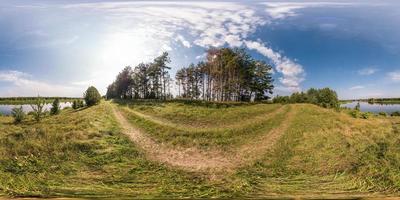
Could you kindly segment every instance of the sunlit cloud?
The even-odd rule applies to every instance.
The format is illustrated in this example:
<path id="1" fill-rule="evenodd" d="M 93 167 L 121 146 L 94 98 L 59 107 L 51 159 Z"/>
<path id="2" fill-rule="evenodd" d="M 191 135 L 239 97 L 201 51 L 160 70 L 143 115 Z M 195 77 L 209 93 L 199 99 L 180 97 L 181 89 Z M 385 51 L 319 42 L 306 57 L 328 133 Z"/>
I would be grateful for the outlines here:
<path id="1" fill-rule="evenodd" d="M 353 3 L 330 2 L 329 2 L 268 2 L 264 3 L 260 3 L 266 6 L 265 10 L 269 16 L 273 19 L 284 19 L 290 17 L 294 17 L 298 15 L 299 15 L 298 10 L 307 8 L 324 7 L 337 7 L 353 5 Z"/>
<path id="2" fill-rule="evenodd" d="M 113 2 L 104 2 L 100 3 L 71 4 L 63 7 L 70 9 L 88 10 L 103 13 L 113 22 L 112 35 L 111 39 L 105 39 L 109 42 L 103 48 L 107 50 L 103 55 L 108 58 L 110 64 L 125 60 L 126 65 L 132 63 L 125 59 L 130 57 L 127 54 L 143 57 L 153 57 L 160 53 L 160 50 L 170 50 L 173 45 L 172 41 L 181 43 L 184 47 L 189 48 L 194 45 L 203 48 L 229 46 L 232 47 L 247 47 L 256 51 L 270 59 L 276 66 L 276 71 L 282 74 L 282 77 L 278 79 L 282 85 L 295 91 L 300 89 L 300 85 L 304 78 L 304 70 L 301 65 L 275 51 L 262 42 L 249 40 L 250 35 L 256 31 L 258 27 L 266 25 L 269 19 L 262 16 L 257 15 L 254 8 L 239 3 L 231 2 Z M 201 59 L 201 57 L 196 57 L 196 59 Z M 185 35 L 181 34 L 185 31 Z M 146 55 L 143 54 L 147 51 Z"/>

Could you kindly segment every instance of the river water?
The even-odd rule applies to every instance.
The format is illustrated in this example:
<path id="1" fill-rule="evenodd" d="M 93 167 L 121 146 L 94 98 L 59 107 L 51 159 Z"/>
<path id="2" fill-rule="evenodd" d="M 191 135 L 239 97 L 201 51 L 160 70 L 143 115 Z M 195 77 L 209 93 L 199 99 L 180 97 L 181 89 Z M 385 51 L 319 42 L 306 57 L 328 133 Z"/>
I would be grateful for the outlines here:
<path id="1" fill-rule="evenodd" d="M 367 102 L 359 102 L 360 104 L 360 111 L 365 112 L 370 112 L 375 113 L 384 112 L 388 114 L 390 114 L 396 111 L 400 111 L 400 104 L 381 104 L 377 103 L 371 104 Z M 341 103 L 341 107 L 345 107 L 347 108 L 354 109 L 357 104 L 357 101 L 356 101 L 348 103 L 342 104 Z"/>
<path id="2" fill-rule="evenodd" d="M 16 105 L 10 105 L 4 104 L 6 105 L 0 105 L 0 113 L 3 115 L 10 115 L 12 110 L 14 107 L 18 107 L 22 106 L 24 112 L 27 113 L 34 110 L 32 108 L 30 104 Z M 60 102 L 60 106 L 62 110 L 63 108 L 67 107 L 71 107 L 72 105 L 72 103 L 70 102 Z M 50 103 L 46 103 L 44 107 L 45 110 L 50 111 L 52 104 Z"/>

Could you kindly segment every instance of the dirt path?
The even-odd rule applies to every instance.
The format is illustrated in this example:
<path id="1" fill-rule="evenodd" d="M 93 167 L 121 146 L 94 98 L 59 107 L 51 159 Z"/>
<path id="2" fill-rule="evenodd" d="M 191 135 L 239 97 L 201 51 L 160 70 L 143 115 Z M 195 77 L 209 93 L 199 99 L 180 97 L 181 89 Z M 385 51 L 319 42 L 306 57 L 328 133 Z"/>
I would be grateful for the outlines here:
<path id="1" fill-rule="evenodd" d="M 236 150 L 236 153 L 231 153 L 227 156 L 227 152 L 217 151 L 203 151 L 194 147 L 192 148 L 172 148 L 160 143 L 156 142 L 144 134 L 137 128 L 127 121 L 127 119 L 113 105 L 112 109 L 114 114 L 124 130 L 124 133 L 135 143 L 144 150 L 149 159 L 191 171 L 205 171 L 209 170 L 214 171 L 231 170 L 246 164 L 259 158 L 268 150 L 271 149 L 276 142 L 286 131 L 294 115 L 293 110 L 289 111 L 288 117 L 283 121 L 281 126 L 273 129 L 268 133 L 260 137 L 255 138 L 255 140 L 247 144 L 240 147 Z"/>
<path id="2" fill-rule="evenodd" d="M 140 117 L 158 124 L 164 126 L 172 127 L 176 129 L 185 130 L 187 130 L 194 133 L 198 132 L 211 131 L 217 131 L 222 129 L 226 130 L 227 129 L 236 129 L 238 128 L 247 126 L 261 121 L 264 121 L 270 118 L 275 116 L 277 114 L 283 112 L 283 110 L 287 107 L 283 106 L 282 106 L 277 108 L 266 114 L 264 114 L 247 119 L 245 119 L 239 123 L 234 123 L 230 125 L 227 125 L 223 127 L 219 127 L 201 128 L 188 125 L 177 124 L 169 121 L 167 120 L 160 119 L 157 117 L 150 116 L 134 110 L 132 109 L 126 108 L 126 111 L 130 112 Z"/>

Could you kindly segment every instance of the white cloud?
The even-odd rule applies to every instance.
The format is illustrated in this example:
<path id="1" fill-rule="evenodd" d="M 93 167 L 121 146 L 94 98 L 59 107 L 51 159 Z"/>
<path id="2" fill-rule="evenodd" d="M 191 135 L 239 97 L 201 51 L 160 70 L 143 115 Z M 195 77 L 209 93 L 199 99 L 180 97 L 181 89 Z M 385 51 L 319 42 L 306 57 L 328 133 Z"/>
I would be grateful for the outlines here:
<path id="1" fill-rule="evenodd" d="M 350 88 L 348 89 L 350 90 L 355 90 L 364 89 L 365 87 L 366 86 L 356 85 L 358 86 L 354 86 Z"/>
<path id="2" fill-rule="evenodd" d="M 394 72 L 389 72 L 388 75 L 391 80 L 396 82 L 400 81 L 400 71 L 392 71 Z"/>
<path id="3" fill-rule="evenodd" d="M 270 18 L 275 19 L 284 19 L 288 17 L 293 17 L 298 15 L 297 10 L 302 9 L 314 7 L 320 7 L 327 6 L 331 7 L 344 6 L 353 5 L 353 3 L 328 2 L 268 2 L 266 3 L 260 3 L 267 7 L 265 11 L 266 11 Z"/>
<path id="4" fill-rule="evenodd" d="M 33 80 L 31 75 L 23 72 L 9 70 L 11 71 L 0 71 L 0 82 L 5 82 L 11 84 L 11 86 L 1 90 L 0 92 L 0 96 L 22 96 L 20 95 L 29 96 L 35 96 L 39 95 L 44 96 L 75 96 L 83 91 L 82 88 L 76 87 L 65 86 L 36 80 Z"/>
<path id="5" fill-rule="evenodd" d="M 245 41 L 247 48 L 251 49 L 256 50 L 271 60 L 275 64 L 277 72 L 282 73 L 283 76 L 279 78 L 280 82 L 286 87 L 293 91 L 300 91 L 300 84 L 304 79 L 305 74 L 304 70 L 302 66 L 283 56 L 279 53 L 274 51 L 270 48 L 260 42 L 252 41 Z"/>
<path id="6" fill-rule="evenodd" d="M 197 59 L 197 60 L 206 58 L 207 54 L 208 53 L 203 53 L 203 54 L 196 56 L 195 59 Z"/>
<path id="7" fill-rule="evenodd" d="M 178 41 L 182 43 L 182 45 L 186 47 L 186 48 L 190 48 L 191 46 L 190 42 L 186 40 L 183 36 L 178 34 L 175 40 L 176 41 Z"/>
<path id="8" fill-rule="evenodd" d="M 138 49 L 159 49 L 160 46 L 165 50 L 171 50 L 171 38 L 188 48 L 193 44 L 204 48 L 213 47 L 220 47 L 226 45 L 233 47 L 247 46 L 249 48 L 257 51 L 271 60 L 276 67 L 275 71 L 283 75 L 279 80 L 281 84 L 293 91 L 300 90 L 300 84 L 304 79 L 304 70 L 302 66 L 268 47 L 263 42 L 248 40 L 248 36 L 256 31 L 257 27 L 264 25 L 268 22 L 256 14 L 252 8 L 242 4 L 231 2 L 153 2 L 125 2 L 121 3 L 109 2 L 98 3 L 76 4 L 66 6 L 67 8 L 82 9 L 86 10 L 88 9 L 100 12 L 105 12 L 118 26 L 111 29 L 113 33 L 118 35 L 107 40 L 109 44 L 105 46 L 106 52 L 103 56 L 110 58 L 115 57 L 118 58 L 109 63 L 114 65 L 124 59 L 128 62 L 126 53 L 132 54 L 132 52 L 139 51 L 136 55 L 144 54 Z M 184 36 L 179 33 L 185 31 L 194 41 L 189 41 Z M 137 24 L 127 23 L 121 24 L 121 21 L 137 22 Z M 156 52 L 148 54 L 154 57 Z M 202 59 L 199 55 L 196 59 Z M 131 64 L 126 62 L 124 65 Z M 125 44 L 132 44 L 128 46 Z"/>
<path id="9" fill-rule="evenodd" d="M 357 71 L 358 74 L 361 75 L 371 75 L 377 72 L 378 70 L 378 69 L 370 67 L 366 67 L 368 68 L 364 68 Z"/>

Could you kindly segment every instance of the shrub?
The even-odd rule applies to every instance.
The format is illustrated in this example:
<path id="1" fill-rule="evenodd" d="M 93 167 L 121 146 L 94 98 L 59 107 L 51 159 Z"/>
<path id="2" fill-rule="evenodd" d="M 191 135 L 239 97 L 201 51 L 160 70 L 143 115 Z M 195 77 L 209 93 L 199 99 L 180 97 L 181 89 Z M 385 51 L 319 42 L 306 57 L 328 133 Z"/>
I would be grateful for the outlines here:
<path id="1" fill-rule="evenodd" d="M 355 118 L 358 118 L 360 113 L 360 112 L 356 110 L 352 110 L 350 113 L 351 116 Z"/>
<path id="2" fill-rule="evenodd" d="M 309 103 L 317 105 L 326 108 L 338 108 L 339 106 L 339 101 L 337 95 L 337 93 L 333 90 L 329 88 L 317 89 L 311 88 L 306 92 L 297 92 L 293 93 L 290 97 L 288 96 L 277 96 L 273 99 L 273 103 Z"/>
<path id="3" fill-rule="evenodd" d="M 15 123 L 19 123 L 22 122 L 25 117 L 25 112 L 24 114 L 22 106 L 18 107 L 14 107 L 12 110 L 11 115 L 13 116 L 14 120 Z"/>
<path id="4" fill-rule="evenodd" d="M 34 104 L 31 104 L 34 119 L 38 122 L 42 119 L 45 114 L 46 110 L 44 110 L 45 101 L 42 98 L 38 97 L 35 102 Z"/>
<path id="5" fill-rule="evenodd" d="M 392 113 L 391 116 L 400 116 L 400 111 L 396 111 Z"/>
<path id="6" fill-rule="evenodd" d="M 87 106 L 91 106 L 95 105 L 99 103 L 101 99 L 101 96 L 96 88 L 92 86 L 90 86 L 86 91 L 84 94 L 84 96 L 85 102 Z"/>
<path id="7" fill-rule="evenodd" d="M 387 113 L 383 112 L 379 112 L 378 115 L 383 116 L 387 117 L 385 116 L 387 116 Z"/>
<path id="8" fill-rule="evenodd" d="M 78 109 L 84 107 L 84 102 L 82 100 L 78 99 L 79 100 L 74 100 L 72 104 L 72 108 L 74 109 Z"/>
<path id="9" fill-rule="evenodd" d="M 366 119 L 368 119 L 370 115 L 371 114 L 364 112 L 366 113 L 361 113 L 361 118 Z"/>
<path id="10" fill-rule="evenodd" d="M 61 109 L 59 99 L 57 98 L 53 101 L 52 105 L 52 109 L 51 107 L 50 113 L 51 115 L 55 115 L 59 114 Z"/>

